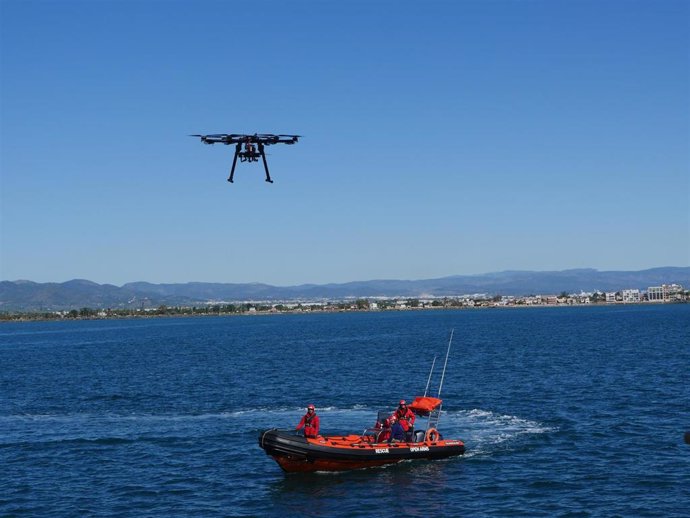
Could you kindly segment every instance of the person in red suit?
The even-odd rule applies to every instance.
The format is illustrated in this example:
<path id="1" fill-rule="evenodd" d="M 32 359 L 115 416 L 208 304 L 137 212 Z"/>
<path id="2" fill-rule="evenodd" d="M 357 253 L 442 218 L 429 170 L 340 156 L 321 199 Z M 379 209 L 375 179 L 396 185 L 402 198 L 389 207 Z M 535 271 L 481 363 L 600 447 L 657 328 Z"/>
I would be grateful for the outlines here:
<path id="1" fill-rule="evenodd" d="M 384 442 L 388 441 L 391 435 L 391 424 L 389 419 L 384 419 L 383 422 L 377 422 L 375 428 L 380 430 L 377 435 L 376 442 Z"/>
<path id="2" fill-rule="evenodd" d="M 304 436 L 308 438 L 316 438 L 319 432 L 319 418 L 316 414 L 314 405 L 310 404 L 307 408 L 307 412 L 302 418 L 296 428 L 298 430 L 304 427 Z"/>
<path id="3" fill-rule="evenodd" d="M 415 418 L 415 414 L 407 407 L 405 400 L 400 400 L 399 406 L 395 412 L 393 413 L 393 417 L 397 420 L 405 433 L 406 437 L 407 437 L 409 441 L 413 431 Z"/>

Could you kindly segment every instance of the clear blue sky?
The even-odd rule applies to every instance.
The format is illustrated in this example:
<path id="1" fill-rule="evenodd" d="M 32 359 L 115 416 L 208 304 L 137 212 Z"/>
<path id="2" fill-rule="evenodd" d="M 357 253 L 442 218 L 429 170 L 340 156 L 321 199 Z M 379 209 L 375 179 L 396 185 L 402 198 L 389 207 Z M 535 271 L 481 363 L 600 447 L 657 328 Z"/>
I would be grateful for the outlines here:
<path id="1" fill-rule="evenodd" d="M 416 279 L 507 270 L 556 270 L 586 267 L 617 271 L 690 264 L 690 1 L 484 1 L 224 2 L 0 1 L 1 63 L 1 221 L 0 280 L 63 281 L 78 277 L 115 285 L 140 280 L 155 282 L 263 282 L 282 285 L 390 278 Z M 269 164 L 275 184 L 264 183 L 261 164 L 238 164 L 234 185 L 226 182 L 234 150 L 223 146 L 204 146 L 188 133 L 273 132 L 305 135 L 297 146 L 270 146 Z"/>

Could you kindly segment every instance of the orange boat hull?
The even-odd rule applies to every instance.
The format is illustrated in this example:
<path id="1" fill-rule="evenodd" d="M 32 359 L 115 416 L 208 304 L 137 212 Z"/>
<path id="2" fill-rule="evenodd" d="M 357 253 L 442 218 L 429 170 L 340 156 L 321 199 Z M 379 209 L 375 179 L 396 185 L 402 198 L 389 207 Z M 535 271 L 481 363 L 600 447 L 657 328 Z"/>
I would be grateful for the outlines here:
<path id="1" fill-rule="evenodd" d="M 271 429 L 261 432 L 259 436 L 259 444 L 279 465 L 285 472 L 345 471 L 393 464 L 404 460 L 441 459 L 461 455 L 465 452 L 464 442 L 458 440 L 445 440 L 439 437 L 435 440 L 426 440 L 418 442 L 376 443 L 357 435 L 339 436 L 322 436 L 308 439 L 289 431 Z"/>

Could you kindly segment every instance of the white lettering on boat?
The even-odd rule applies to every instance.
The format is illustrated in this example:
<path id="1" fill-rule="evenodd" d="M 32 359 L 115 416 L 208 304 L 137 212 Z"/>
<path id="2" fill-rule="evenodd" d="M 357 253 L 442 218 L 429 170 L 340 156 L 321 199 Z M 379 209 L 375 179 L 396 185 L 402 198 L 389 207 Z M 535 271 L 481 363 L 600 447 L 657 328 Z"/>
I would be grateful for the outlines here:
<path id="1" fill-rule="evenodd" d="M 419 447 L 410 447 L 410 452 L 429 451 L 429 447 L 427 446 L 423 446 Z"/>
<path id="2" fill-rule="evenodd" d="M 382 454 L 389 453 L 389 449 L 387 448 L 378 448 L 380 449 L 375 449 L 375 453 L 378 454 Z"/>

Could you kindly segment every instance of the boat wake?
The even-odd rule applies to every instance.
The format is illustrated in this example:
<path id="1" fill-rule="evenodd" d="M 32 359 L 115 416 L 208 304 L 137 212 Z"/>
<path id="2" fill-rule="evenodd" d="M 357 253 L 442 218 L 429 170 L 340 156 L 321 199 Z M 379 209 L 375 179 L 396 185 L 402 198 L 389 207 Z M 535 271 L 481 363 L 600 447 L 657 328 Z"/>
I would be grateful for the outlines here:
<path id="1" fill-rule="evenodd" d="M 113 440 L 149 440 L 155 437 L 201 439 L 208 437 L 228 436 L 241 441 L 247 440 L 254 442 L 256 433 L 260 430 L 275 427 L 289 429 L 294 428 L 304 412 L 303 408 L 265 407 L 234 411 L 226 411 L 206 413 L 113 414 L 80 413 L 68 414 L 14 415 L 0 416 L 0 425 L 5 429 L 0 446 L 23 443 Z M 487 454 L 496 450 L 497 445 L 503 445 L 522 436 L 552 433 L 558 430 L 538 422 L 511 415 L 504 415 L 481 409 L 442 412 L 439 428 L 446 438 L 458 438 L 464 441 L 468 448 L 465 456 Z M 323 434 L 328 435 L 360 432 L 374 425 L 378 408 L 357 405 L 346 409 L 334 406 L 318 408 Z M 417 428 L 425 428 L 427 421 L 423 418 L 417 418 Z M 250 427 L 236 427 L 237 422 L 251 423 Z"/>
<path id="2" fill-rule="evenodd" d="M 447 436 L 459 435 L 468 447 L 465 457 L 489 454 L 495 451 L 498 445 L 507 446 L 510 442 L 526 436 L 534 436 L 556 432 L 557 428 L 551 427 L 541 423 L 516 416 L 495 413 L 490 411 L 478 409 L 473 409 L 445 413 L 442 418 L 442 427 Z"/>

